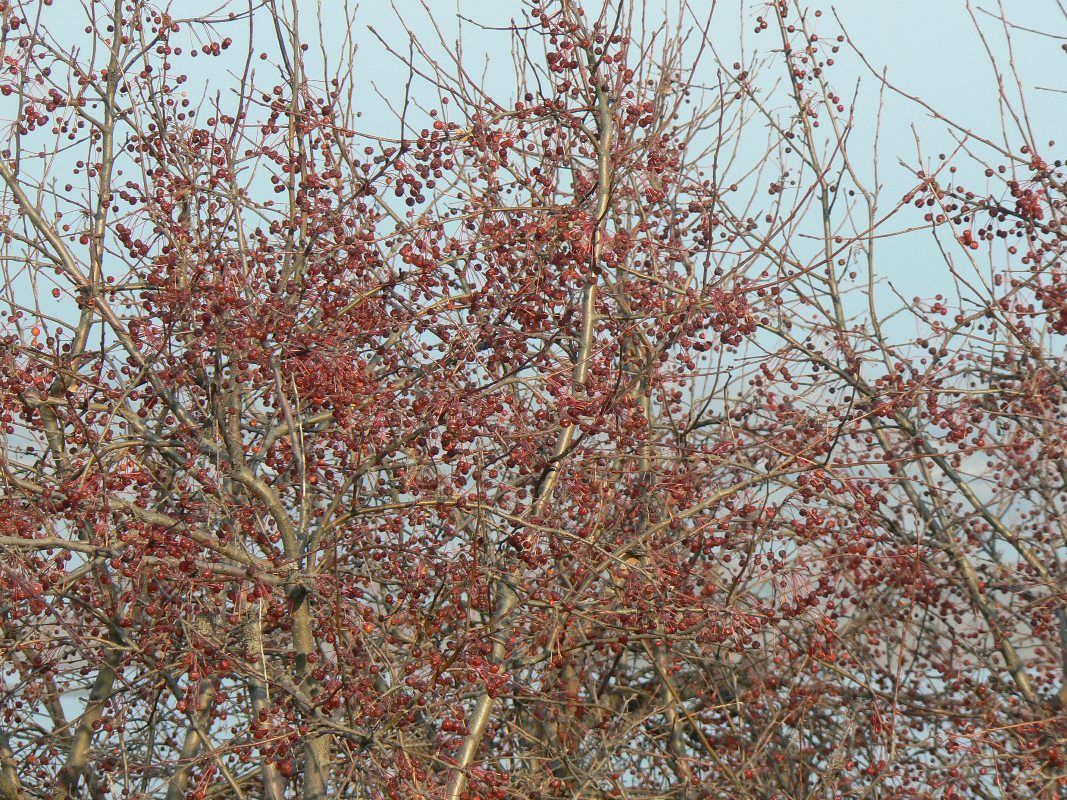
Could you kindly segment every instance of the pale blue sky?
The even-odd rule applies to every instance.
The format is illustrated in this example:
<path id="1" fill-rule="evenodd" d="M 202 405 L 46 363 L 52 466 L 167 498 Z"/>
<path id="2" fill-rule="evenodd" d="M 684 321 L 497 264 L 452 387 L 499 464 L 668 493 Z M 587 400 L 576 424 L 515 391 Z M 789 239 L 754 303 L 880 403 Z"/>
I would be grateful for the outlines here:
<path id="1" fill-rule="evenodd" d="M 888 79 L 905 92 L 918 95 L 952 119 L 998 142 L 1003 142 L 996 80 L 986 46 L 1001 70 L 1014 60 L 1026 97 L 1035 140 L 1067 139 L 1066 70 L 1067 15 L 1060 0 L 922 0 L 844 0 L 835 7 L 825 4 L 817 28 L 824 36 L 837 34 L 836 12 L 852 40 L 876 69 L 886 68 Z M 400 52 L 408 53 L 408 29 L 429 50 L 447 62 L 430 19 L 431 12 L 444 38 L 451 44 L 462 35 L 465 66 L 473 76 L 485 76 L 487 91 L 505 102 L 514 92 L 511 41 L 507 32 L 483 30 L 460 16 L 490 27 L 504 27 L 520 19 L 524 4 L 516 0 L 318 0 L 298 0 L 306 40 L 317 40 L 316 8 L 320 9 L 328 51 L 339 53 L 347 33 L 358 45 L 353 71 L 357 105 L 363 110 L 362 129 L 388 137 L 398 136 L 399 127 L 387 104 L 400 105 L 408 72 L 368 28 L 372 28 Z M 953 147 L 954 135 L 922 107 L 887 92 L 881 118 L 879 179 L 885 189 L 881 207 L 891 207 L 915 182 L 907 167 L 918 166 L 917 136 L 927 163 Z M 947 273 L 929 237 L 910 237 L 883 242 L 880 263 L 902 296 L 927 295 L 949 287 Z M 847 103 L 859 80 L 859 99 L 852 151 L 858 170 L 869 180 L 879 86 L 872 73 L 844 46 L 829 77 Z M 753 53 L 771 51 L 776 43 L 774 31 L 755 36 L 751 25 L 764 4 L 735 0 L 716 0 L 710 37 L 723 62 L 748 61 Z M 242 22 L 231 25 L 236 45 L 219 59 L 183 60 L 192 77 L 186 87 L 192 97 L 224 91 L 245 64 L 241 44 L 248 34 Z M 85 40 L 83 15 L 65 12 L 53 6 L 45 17 L 54 36 L 71 44 Z M 651 0 L 637 4 L 651 24 L 665 15 L 676 20 L 680 12 L 693 22 L 693 10 L 681 11 L 682 0 Z M 182 0 L 169 4 L 177 18 L 218 7 L 215 0 Z M 1012 21 L 1033 31 L 1013 30 L 1013 51 L 1008 49 L 999 16 L 1005 9 Z M 257 43 L 273 45 L 274 33 L 260 14 L 255 34 Z M 260 85 L 275 83 L 276 67 L 256 59 Z M 756 158 L 767 140 L 765 131 L 753 124 L 750 145 Z M 411 97 L 434 106 L 436 93 L 416 84 Z M 781 58 L 765 67 L 766 79 L 783 77 Z M 1011 128 L 1006 141 L 1016 153 L 1023 139 Z M 712 0 L 691 0 L 690 8 L 706 13 Z M 1014 102 L 1018 90 L 1011 79 L 1004 88 Z M 714 61 L 706 60 L 709 82 L 714 78 Z M 987 41 L 980 39 L 972 19 L 980 22 Z M 1064 151 L 1062 144 L 1046 155 L 1051 160 Z M 414 113 L 411 120 L 421 128 L 426 122 Z M 585 3 L 590 13 L 599 6 L 597 0 Z M 975 177 L 982 171 L 972 162 Z M 234 2 L 235 11 L 248 7 Z M 292 0 L 279 0 L 287 8 Z"/>
<path id="2" fill-rule="evenodd" d="M 836 9 L 857 47 L 902 90 L 916 94 L 959 123 L 1000 139 L 1000 115 L 993 71 L 963 0 L 843 0 Z M 432 49 L 435 35 L 423 4 L 415 0 L 398 0 L 393 8 L 383 0 L 366 0 L 348 15 L 343 0 L 321 0 L 327 38 L 340 43 L 348 30 L 359 45 L 354 69 L 365 130 L 395 137 L 398 128 L 383 99 L 400 102 L 407 72 L 367 29 L 371 26 L 403 52 L 408 48 L 403 23 Z M 1016 31 L 1014 53 L 1038 142 L 1067 138 L 1066 54 L 1060 46 L 1067 40 L 1067 19 L 1058 0 L 1012 0 L 1006 4 L 1014 22 L 1048 34 Z M 508 98 L 514 85 L 508 34 L 482 31 L 470 24 L 459 25 L 457 11 L 488 26 L 504 26 L 518 16 L 522 4 L 512 0 L 426 0 L 447 39 L 454 40 L 461 26 L 468 68 L 479 76 L 488 56 L 487 87 L 501 98 Z M 908 171 L 897 162 L 916 163 L 915 133 L 922 139 L 925 155 L 930 158 L 953 143 L 945 125 L 914 104 L 887 94 L 882 118 L 881 163 L 887 203 L 891 206 L 912 183 Z M 930 295 L 945 287 L 947 274 L 934 249 L 916 249 L 914 237 L 884 243 L 879 265 L 903 296 Z M 711 37 L 727 62 L 744 54 L 773 47 L 770 36 L 753 37 L 750 24 L 761 4 L 719 0 Z M 841 50 L 836 76 L 838 91 L 848 98 L 858 78 L 862 87 L 857 140 L 871 147 L 878 82 L 846 49 Z M 220 59 L 196 61 L 205 72 L 191 74 L 190 95 L 198 96 L 210 80 L 211 94 L 226 87 L 228 69 L 238 74 L 243 64 L 242 48 L 237 46 Z M 83 15 L 52 7 L 46 17 L 53 36 L 71 47 L 85 40 Z M 1001 13 L 994 0 L 985 0 L 971 7 L 987 33 L 996 63 L 1007 66 L 1010 57 L 998 21 L 980 10 Z M 181 0 L 170 5 L 175 17 L 216 6 L 213 0 Z M 302 0 L 305 21 L 309 22 L 316 4 Z M 756 130 L 753 147 L 763 147 L 766 133 Z M 826 28 L 835 28 L 828 6 L 824 6 Z M 9 118 L 9 100 L 0 104 L 0 117 Z M 1012 132 L 1008 142 L 1016 149 L 1022 140 Z M 666 7 L 676 14 L 678 0 L 667 0 Z M 233 38 L 240 42 L 244 32 L 235 24 Z M 271 73 L 271 65 L 256 61 L 257 69 Z M 256 38 L 274 34 L 259 25 Z M 663 4 L 648 2 L 649 16 Z M 60 314 L 62 300 L 48 310 Z M 707 4 L 710 0 L 693 0 L 694 5 Z M 1051 157 L 1064 153 L 1062 144 Z"/>
<path id="3" fill-rule="evenodd" d="M 994 62 L 1003 75 L 1005 95 L 1018 112 L 1019 88 L 1009 71 L 1013 62 L 1019 77 L 1034 139 L 1041 147 L 1054 138 L 1059 146 L 1042 151 L 1050 161 L 1067 151 L 1067 55 L 1061 47 L 1067 40 L 1067 14 L 1061 0 L 894 0 L 890 2 L 844 0 L 836 5 L 809 4 L 824 11 L 820 19 L 809 18 L 824 37 L 838 33 L 835 13 L 852 42 L 871 64 L 904 92 L 918 96 L 955 122 L 1017 152 L 1024 140 L 1010 116 L 1005 137 Z M 829 78 L 847 103 L 859 83 L 856 123 L 850 146 L 855 165 L 866 181 L 871 179 L 876 112 L 881 97 L 884 103 L 880 123 L 878 179 L 883 188 L 880 208 L 889 208 L 916 184 L 909 166 L 936 166 L 939 152 L 951 152 L 961 136 L 920 106 L 890 92 L 879 94 L 879 84 L 868 68 L 846 47 L 842 47 Z M 362 32 L 371 24 L 386 40 L 402 44 L 407 39 L 398 16 L 421 39 L 428 41 L 432 30 L 421 2 L 399 0 L 391 7 L 385 3 L 362 3 L 353 23 L 361 46 L 356 71 L 372 66 L 366 74 L 386 97 L 398 98 L 406 74 L 378 41 Z M 952 291 L 952 283 L 932 237 L 921 234 L 880 241 L 879 271 L 903 297 Z M 746 61 L 756 52 L 766 53 L 777 44 L 774 33 L 753 35 L 752 23 L 764 4 L 717 0 L 709 36 L 724 62 Z M 508 35 L 462 24 L 467 67 L 478 74 L 486 56 L 497 67 L 486 72 L 491 92 L 507 97 L 512 85 Z M 457 35 L 456 11 L 487 26 L 505 26 L 518 18 L 519 3 L 488 0 L 429 0 L 428 4 L 446 37 Z M 985 182 L 980 164 L 965 158 L 957 163 L 970 188 L 1003 194 L 1003 181 Z M 650 23 L 664 15 L 677 20 L 680 0 L 650 0 L 642 6 Z M 767 140 L 760 125 L 752 125 L 750 145 L 756 158 Z M 892 228 L 921 223 L 922 212 L 904 212 Z M 1013 24 L 1033 30 L 1012 29 L 1010 49 L 1001 18 L 1004 14 Z M 765 67 L 765 75 L 782 78 L 781 58 Z M 896 306 L 897 300 L 888 292 L 878 294 L 879 305 Z M 709 0 L 694 0 L 689 7 L 705 14 Z M 367 109 L 379 102 L 367 91 Z M 977 146 L 978 156 L 990 156 L 988 149 Z M 586 3 L 590 13 L 599 4 Z"/>

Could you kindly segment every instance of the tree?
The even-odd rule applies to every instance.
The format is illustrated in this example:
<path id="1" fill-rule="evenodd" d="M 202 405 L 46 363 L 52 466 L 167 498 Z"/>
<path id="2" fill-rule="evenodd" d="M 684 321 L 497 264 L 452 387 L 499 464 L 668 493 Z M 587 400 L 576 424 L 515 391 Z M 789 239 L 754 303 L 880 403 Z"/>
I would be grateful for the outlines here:
<path id="1" fill-rule="evenodd" d="M 684 5 L 664 24 L 645 21 L 643 3 L 528 2 L 509 35 L 516 66 L 514 96 L 494 96 L 469 73 L 458 49 L 384 45 L 412 76 L 392 133 L 364 129 L 353 97 L 354 49 L 309 48 L 298 4 L 227 5 L 209 15 L 182 18 L 142 0 L 88 0 L 83 8 L 31 0 L 1 3 L 8 135 L 1 162 L 5 290 L 0 375 L 4 698 L 0 720 L 0 797 L 604 798 L 1057 797 L 1065 790 L 1067 619 L 1064 609 L 1067 279 L 1063 165 L 1002 79 L 1003 131 L 968 131 L 872 71 L 863 76 L 869 96 L 903 96 L 957 139 L 952 152 L 914 164 L 908 194 L 886 199 L 857 134 L 856 103 L 837 94 L 857 76 L 836 72 L 851 43 L 836 18 L 781 0 L 746 19 L 767 45 L 743 63 L 720 59 L 716 25 Z M 945 278 L 946 292 L 905 303 L 886 285 L 896 236 Z M 192 68 L 241 49 L 234 80 Z M 85 13 L 84 46 L 72 49 L 58 32 Z M 1009 40 L 1029 32 L 994 18 Z"/>

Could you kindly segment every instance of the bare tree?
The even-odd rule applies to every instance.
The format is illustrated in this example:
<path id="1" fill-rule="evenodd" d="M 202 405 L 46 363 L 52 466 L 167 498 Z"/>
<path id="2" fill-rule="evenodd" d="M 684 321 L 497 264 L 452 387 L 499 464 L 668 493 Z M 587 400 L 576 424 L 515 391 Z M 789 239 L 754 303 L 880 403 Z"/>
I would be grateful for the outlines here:
<path id="1" fill-rule="evenodd" d="M 1067 288 L 1063 165 L 1028 114 L 1025 81 L 988 46 L 1004 116 L 1001 131 L 968 130 L 872 68 L 835 17 L 782 0 L 743 17 L 764 44 L 744 64 L 726 58 L 719 15 L 684 3 L 657 23 L 642 3 L 548 0 L 517 5 L 514 25 L 483 32 L 512 46 L 514 93 L 497 95 L 436 26 L 440 42 L 379 40 L 409 79 L 391 124 L 372 131 L 360 116 L 354 37 L 337 53 L 329 12 L 298 3 L 231 4 L 187 19 L 142 0 L 87 0 L 80 8 L 32 0 L 0 3 L 6 143 L 0 157 L 4 287 L 0 369 L 3 712 L 0 716 L 0 797 L 328 798 L 616 798 L 1059 797 L 1067 783 L 1063 750 L 1067 630 L 1064 597 Z M 878 148 L 859 147 L 858 97 L 840 96 L 857 78 L 833 62 L 852 52 L 874 108 L 890 96 L 949 131 L 956 147 L 935 157 L 919 148 L 906 197 L 885 197 Z M 955 291 L 907 300 L 892 294 L 893 244 L 900 237 Z M 1004 16 L 974 12 L 980 35 L 1037 36 Z M 193 58 L 236 66 L 234 75 L 192 69 Z M 63 38 L 73 14 L 85 36 L 76 47 Z"/>

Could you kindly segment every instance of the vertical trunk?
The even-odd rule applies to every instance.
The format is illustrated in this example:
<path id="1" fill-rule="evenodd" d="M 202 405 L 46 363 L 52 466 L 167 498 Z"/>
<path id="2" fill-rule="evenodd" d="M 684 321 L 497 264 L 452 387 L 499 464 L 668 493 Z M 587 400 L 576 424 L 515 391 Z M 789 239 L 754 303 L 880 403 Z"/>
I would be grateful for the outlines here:
<path id="1" fill-rule="evenodd" d="M 6 733 L 0 730 L 0 800 L 17 800 L 23 791 L 17 772 L 15 758 Z"/>
<path id="2" fill-rule="evenodd" d="M 247 682 L 253 721 L 260 721 L 260 716 L 267 711 L 270 701 L 267 683 L 266 665 L 262 637 L 262 601 L 257 600 L 244 624 L 242 634 L 242 644 L 249 668 L 250 677 Z M 284 796 L 284 780 L 276 767 L 261 758 L 260 770 L 264 800 L 281 800 Z"/>
<path id="3" fill-rule="evenodd" d="M 292 635 L 296 656 L 295 673 L 298 685 L 313 699 L 317 691 L 316 682 L 311 674 L 309 657 L 314 651 L 314 638 L 308 598 L 304 590 L 300 589 L 290 595 L 294 600 Z M 313 734 L 304 744 L 303 794 L 306 800 L 323 800 L 327 791 L 329 772 L 329 737 Z"/>
<path id="4" fill-rule="evenodd" d="M 284 779 L 275 766 L 262 758 L 260 768 L 263 796 L 265 800 L 284 800 Z M 269 695 L 265 684 L 257 679 L 249 680 L 249 694 L 253 718 L 258 719 L 261 712 L 265 711 L 269 705 Z"/>
<path id="5" fill-rule="evenodd" d="M 210 704 L 214 701 L 215 689 L 209 680 L 203 679 L 200 683 L 197 696 L 197 708 L 190 720 L 180 754 L 178 768 L 168 784 L 166 800 L 181 800 L 185 797 L 191 771 L 190 762 L 201 748 L 209 744 L 204 740 L 200 732 L 205 730 L 209 720 Z"/>
<path id="6" fill-rule="evenodd" d="M 69 746 L 65 763 L 59 774 L 54 796 L 56 800 L 64 800 L 76 796 L 78 785 L 88 763 L 94 730 L 93 724 L 101 717 L 117 676 L 117 668 L 121 658 L 121 652 L 112 642 L 104 649 L 103 662 L 98 671 L 89 695 L 87 707 L 80 720 Z"/>

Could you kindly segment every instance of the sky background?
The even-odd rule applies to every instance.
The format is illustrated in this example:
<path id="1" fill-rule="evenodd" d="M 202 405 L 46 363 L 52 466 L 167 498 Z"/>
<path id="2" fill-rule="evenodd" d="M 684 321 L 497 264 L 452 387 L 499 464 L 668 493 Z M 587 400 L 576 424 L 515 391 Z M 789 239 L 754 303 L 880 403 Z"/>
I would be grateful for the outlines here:
<path id="1" fill-rule="evenodd" d="M 1019 75 L 1036 142 L 1067 137 L 1066 69 L 1067 17 L 1059 0 L 1014 0 L 1002 5 L 993 0 L 971 3 L 960 0 L 847 0 L 836 5 L 809 4 L 809 13 L 822 9 L 821 19 L 808 16 L 824 39 L 843 30 L 857 50 L 903 92 L 919 96 L 952 120 L 1018 150 L 1022 140 L 1009 126 L 1008 136 L 1002 136 L 1002 113 L 993 61 L 1005 72 L 1013 62 Z M 405 93 L 407 69 L 380 41 L 406 54 L 409 34 L 445 64 L 449 60 L 437 39 L 461 43 L 465 68 L 474 76 L 483 76 L 489 94 L 504 101 L 515 93 L 510 34 L 498 29 L 522 22 L 525 4 L 512 0 L 370 0 L 350 5 L 341 0 L 321 0 L 322 32 L 329 52 L 349 35 L 358 46 L 353 75 L 365 127 L 387 136 L 399 133 L 394 113 Z M 875 76 L 848 47 L 842 47 L 829 78 L 842 97 L 858 97 L 852 145 L 857 167 L 871 186 L 878 102 L 884 102 L 879 128 L 879 182 L 883 187 L 882 208 L 890 206 L 915 185 L 912 169 L 922 163 L 935 166 L 938 152 L 950 152 L 959 136 L 919 106 L 890 92 L 881 93 Z M 696 0 L 685 6 L 680 0 L 651 0 L 635 3 L 649 30 L 665 19 L 689 25 L 701 23 L 711 7 L 710 41 L 724 63 L 749 63 L 757 53 L 766 53 L 777 44 L 774 31 L 754 35 L 752 24 L 765 5 L 734 0 Z M 916 254 L 916 236 L 886 241 L 884 253 L 891 265 L 885 276 L 905 298 L 950 288 L 946 269 L 935 267 L 939 256 L 927 236 L 934 264 Z M 743 142 L 757 159 L 767 141 L 761 125 L 753 125 Z M 309 2 L 299 0 L 306 36 L 317 37 Z M 781 80 L 785 72 L 780 57 L 764 67 L 764 81 Z M 411 99 L 433 108 L 436 95 L 415 83 Z M 705 57 L 697 77 L 714 84 L 714 60 Z M 1014 23 L 1035 32 L 1013 29 L 1010 48 L 1000 18 L 1006 16 Z M 1014 104 L 1019 89 L 1008 79 L 1004 90 Z M 600 4 L 587 1 L 587 14 L 596 13 Z M 693 37 L 688 48 L 695 58 L 698 41 Z"/>
<path id="2" fill-rule="evenodd" d="M 810 13 L 821 8 L 822 18 L 809 17 L 824 40 L 843 30 L 868 63 L 902 91 L 920 97 L 947 117 L 1018 152 L 1023 140 L 1010 118 L 1005 136 L 994 63 L 1004 73 L 1014 63 L 1020 86 L 1009 74 L 1002 90 L 1016 108 L 1021 85 L 1034 141 L 1067 140 L 1067 54 L 1067 12 L 1062 0 L 901 0 L 845 0 L 837 4 L 805 4 Z M 516 94 L 509 26 L 523 23 L 527 4 L 514 0 L 279 0 L 279 6 L 298 9 L 304 39 L 313 44 L 309 56 L 313 64 L 321 35 L 328 58 L 338 61 L 351 40 L 356 52 L 351 69 L 361 130 L 395 138 L 401 133 L 395 112 L 405 97 L 408 69 L 386 46 L 407 55 L 410 36 L 446 66 L 451 59 L 438 37 L 452 47 L 461 42 L 465 70 L 483 81 L 489 94 L 505 104 Z M 869 187 L 874 182 L 873 155 L 879 102 L 883 103 L 878 130 L 880 207 L 887 210 L 915 186 L 914 168 L 936 166 L 938 153 L 952 151 L 960 135 L 920 106 L 891 92 L 882 92 L 873 72 L 845 45 L 827 76 L 847 105 L 856 95 L 856 122 L 850 141 L 853 162 Z M 646 28 L 655 27 L 662 19 L 683 20 L 685 28 L 702 22 L 711 8 L 710 42 L 723 63 L 749 63 L 756 53 L 769 54 L 779 42 L 773 29 L 757 36 L 752 31 L 756 16 L 765 12 L 765 4 L 733 0 L 636 0 Z M 943 259 L 930 235 L 909 235 L 880 241 L 879 271 L 901 297 L 926 296 L 953 288 Z M 245 63 L 246 23 L 239 21 L 223 26 L 235 43 L 221 58 L 182 59 L 181 66 L 191 77 L 185 87 L 196 103 L 210 97 L 234 85 Z M 85 0 L 61 0 L 46 10 L 46 24 L 57 40 L 72 48 L 85 47 L 84 15 L 61 8 Z M 218 0 L 182 0 L 163 5 L 177 18 L 247 8 L 242 2 L 219 5 Z M 971 189 L 1004 195 L 1003 180 L 988 182 L 981 176 L 984 165 L 964 159 L 959 166 Z M 757 120 L 745 132 L 743 144 L 757 160 L 768 142 L 763 123 Z M 437 90 L 415 81 L 410 93 L 413 109 L 438 107 Z M 275 53 L 274 33 L 261 10 L 252 36 L 257 47 Z M 269 87 L 277 82 L 278 66 L 256 59 L 256 84 Z M 784 79 L 784 63 L 779 55 L 763 67 L 763 83 Z M 705 57 L 698 79 L 715 84 L 714 58 Z M 779 112 L 786 117 L 791 111 L 784 85 L 778 88 Z M 921 211 L 899 216 L 898 228 L 921 222 Z M 996 252 L 979 251 L 983 269 L 995 267 Z M 426 126 L 429 119 L 416 111 L 408 116 L 415 129 Z M 1018 28 L 1011 30 L 1011 46 L 999 18 L 1006 14 Z M 1050 161 L 1063 155 L 1063 143 L 1042 153 Z M 599 0 L 586 0 L 588 15 L 600 9 Z M 895 303 L 892 293 L 879 297 L 879 302 Z M 696 53 L 697 40 L 692 38 L 687 52 Z M 811 256 L 818 259 L 818 244 L 813 242 Z"/>
<path id="3" fill-rule="evenodd" d="M 1043 153 L 1049 161 L 1063 156 L 1067 137 L 1067 57 L 1067 17 L 1062 0 L 894 0 L 890 2 L 846 0 L 836 4 L 810 2 L 808 19 L 824 39 L 843 31 L 869 64 L 903 92 L 917 96 L 944 115 L 1017 153 L 1024 140 L 1011 117 L 1005 117 L 996 71 L 1000 69 L 1004 95 L 1018 111 L 1021 88 L 1034 141 L 1065 140 Z M 386 101 L 396 107 L 403 94 L 408 71 L 383 45 L 378 36 L 403 54 L 410 33 L 430 51 L 447 60 L 437 41 L 439 33 L 449 43 L 461 40 L 465 66 L 472 75 L 483 76 L 489 93 L 502 101 L 515 93 L 509 33 L 481 28 L 504 28 L 524 21 L 518 0 L 376 0 L 345 8 L 344 0 L 321 0 L 326 41 L 347 32 L 358 45 L 355 68 L 366 128 L 396 136 L 397 125 Z M 913 169 L 921 165 L 936 168 L 938 153 L 952 151 L 961 136 L 920 106 L 892 92 L 882 92 L 874 74 L 849 47 L 843 46 L 828 77 L 847 105 L 856 96 L 855 127 L 850 140 L 852 159 L 868 186 L 873 186 L 875 135 L 878 131 L 878 182 L 882 186 L 879 208 L 887 210 L 916 185 Z M 766 4 L 729 0 L 696 0 L 687 5 L 680 0 L 653 0 L 635 3 L 649 29 L 664 19 L 685 21 L 684 27 L 702 23 L 710 7 L 713 15 L 708 37 L 722 62 L 748 64 L 756 54 L 766 54 L 779 44 L 775 30 L 753 34 L 755 16 L 766 13 Z M 934 239 L 924 233 L 880 240 L 878 269 L 885 282 L 878 290 L 878 305 L 898 305 L 894 292 L 904 298 L 954 292 L 954 286 Z M 970 189 L 1004 195 L 1003 180 L 987 181 L 982 174 L 985 165 L 966 158 L 957 163 Z M 759 121 L 747 130 L 743 145 L 756 160 L 766 146 L 766 133 Z M 778 56 L 763 67 L 763 82 L 784 79 L 783 60 Z M 921 223 L 922 212 L 915 209 L 898 217 L 891 230 Z M 975 254 L 984 273 L 996 265 L 996 249 Z M 714 59 L 705 57 L 697 77 L 714 84 Z M 791 113 L 784 85 L 777 90 L 782 116 Z M 416 84 L 411 95 L 433 106 L 434 98 Z M 1001 19 L 1006 18 L 1016 25 L 1007 37 Z M 595 13 L 601 4 L 586 2 L 587 15 Z M 697 39 L 692 38 L 687 51 L 696 56 Z M 1018 86 L 1009 71 L 1013 64 L 1019 77 Z M 978 156 L 990 156 L 989 149 L 978 147 Z M 813 242 L 811 258 L 818 258 L 818 244 Z"/>
<path id="4" fill-rule="evenodd" d="M 1005 4 L 1012 21 L 1033 31 L 1013 30 L 1013 47 L 1010 51 L 998 18 L 1005 8 L 990 0 L 969 4 L 960 0 L 846 0 L 833 7 L 825 4 L 820 30 L 836 35 L 833 8 L 858 51 L 902 91 L 917 95 L 961 125 L 1005 142 L 1016 152 L 1022 140 L 1013 129 L 1001 136 L 1001 109 L 992 61 L 1003 68 L 1014 60 L 1025 96 L 1036 142 L 1067 138 L 1067 55 L 1061 47 L 1067 40 L 1067 15 L 1057 0 L 1013 0 Z M 357 46 L 353 75 L 364 130 L 395 138 L 400 130 L 391 108 L 403 100 L 408 72 L 377 37 L 406 53 L 409 31 L 442 60 L 447 58 L 437 41 L 438 29 L 448 43 L 462 39 L 466 68 L 474 75 L 484 75 L 488 92 L 505 101 L 515 91 L 509 33 L 485 30 L 462 18 L 501 29 L 520 19 L 523 5 L 515 0 L 396 0 L 366 0 L 358 5 L 338 0 L 322 0 L 317 5 L 328 53 L 341 52 L 349 35 Z M 910 101 L 887 93 L 881 117 L 879 178 L 890 206 L 915 184 L 911 168 L 952 147 L 954 139 L 947 126 Z M 928 296 L 949 286 L 947 272 L 929 236 L 886 241 L 879 262 L 883 275 L 903 297 Z M 719 0 L 709 35 L 724 62 L 748 61 L 754 51 L 772 49 L 771 34 L 752 35 L 752 25 L 763 4 Z M 872 151 L 879 91 L 874 75 L 844 47 L 832 77 L 840 94 L 849 99 L 859 82 L 854 153 Z M 197 101 L 206 86 L 213 93 L 232 83 L 244 64 L 241 27 L 234 24 L 235 44 L 224 58 L 183 62 L 191 67 L 187 90 Z M 55 38 L 73 49 L 85 45 L 84 15 L 57 7 L 77 0 L 59 0 L 49 11 L 46 22 Z M 650 2 L 644 5 L 650 25 L 663 16 L 678 19 L 679 1 Z M 298 0 L 308 41 L 317 39 L 316 3 Z M 169 5 L 175 17 L 189 16 L 216 5 L 198 0 L 182 0 Z M 272 85 L 276 69 L 268 62 L 257 62 L 261 85 Z M 415 86 L 413 99 L 433 108 L 437 95 Z M 49 312 L 73 319 L 72 305 L 61 299 Z M 761 153 L 767 136 L 757 129 L 750 145 Z M 1046 157 L 1063 157 L 1063 145 L 1056 145 Z M 974 24 L 976 18 L 988 38 L 984 44 Z M 865 178 L 871 175 L 869 163 L 858 165 Z M 274 36 L 260 26 L 256 38 Z M 706 61 L 709 79 L 714 77 L 713 61 Z M 1009 84 L 1004 90 L 1014 98 L 1018 89 Z"/>

